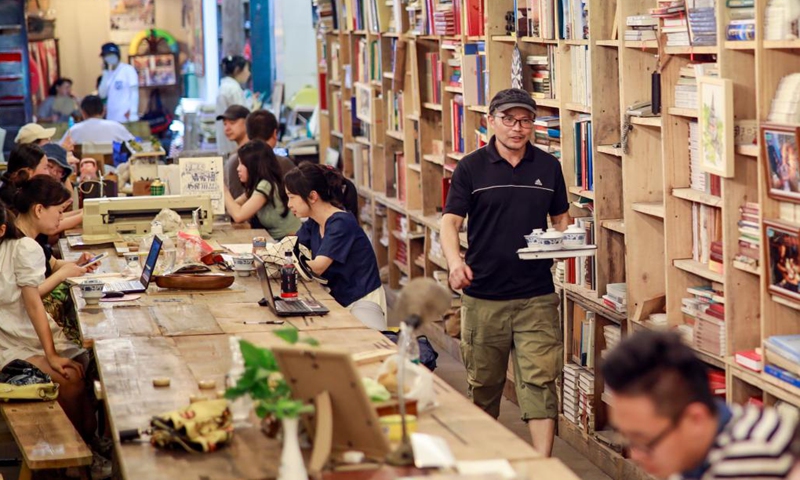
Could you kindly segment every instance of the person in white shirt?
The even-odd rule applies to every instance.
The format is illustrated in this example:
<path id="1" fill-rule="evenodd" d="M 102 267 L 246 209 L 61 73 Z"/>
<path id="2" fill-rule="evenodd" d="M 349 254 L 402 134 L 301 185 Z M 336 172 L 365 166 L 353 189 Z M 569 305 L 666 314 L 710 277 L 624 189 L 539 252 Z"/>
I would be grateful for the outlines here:
<path id="1" fill-rule="evenodd" d="M 100 97 L 107 100 L 107 119 L 119 122 L 130 122 L 139 120 L 138 110 L 139 104 L 139 88 L 138 75 L 133 66 L 120 62 L 121 56 L 119 46 L 114 43 L 106 43 L 101 48 L 101 54 L 104 64 L 104 69 L 98 91 Z"/>
<path id="2" fill-rule="evenodd" d="M 81 101 L 81 110 L 84 120 L 76 124 L 68 130 L 64 137 L 61 141 L 62 145 L 69 138 L 73 144 L 96 143 L 104 143 L 121 142 L 133 140 L 134 136 L 119 122 L 108 119 L 103 119 L 104 107 L 100 97 L 92 95 L 88 95 Z"/>
<path id="3" fill-rule="evenodd" d="M 215 112 L 218 117 L 224 114 L 231 105 L 242 105 L 250 109 L 250 105 L 247 104 L 242 84 L 246 83 L 250 76 L 250 64 L 244 57 L 237 55 L 230 55 L 222 59 L 221 66 L 222 77 L 216 102 L 216 108 Z M 228 139 L 225 134 L 225 128 L 222 121 L 218 119 L 216 123 L 216 140 L 218 153 L 225 157 L 236 151 L 237 147 L 236 143 Z"/>

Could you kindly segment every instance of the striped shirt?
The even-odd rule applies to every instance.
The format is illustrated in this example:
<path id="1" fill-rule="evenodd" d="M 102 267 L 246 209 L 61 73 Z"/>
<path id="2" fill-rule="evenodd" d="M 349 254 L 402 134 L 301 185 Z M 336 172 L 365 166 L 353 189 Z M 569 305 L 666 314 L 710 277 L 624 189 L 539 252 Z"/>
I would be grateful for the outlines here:
<path id="1" fill-rule="evenodd" d="M 795 459 L 789 450 L 798 422 L 796 415 L 771 408 L 762 409 L 752 406 L 744 407 L 736 405 L 729 407 L 733 416 L 717 436 L 706 458 L 708 467 L 700 478 L 704 480 L 741 479 L 768 479 L 783 478 L 791 471 Z"/>

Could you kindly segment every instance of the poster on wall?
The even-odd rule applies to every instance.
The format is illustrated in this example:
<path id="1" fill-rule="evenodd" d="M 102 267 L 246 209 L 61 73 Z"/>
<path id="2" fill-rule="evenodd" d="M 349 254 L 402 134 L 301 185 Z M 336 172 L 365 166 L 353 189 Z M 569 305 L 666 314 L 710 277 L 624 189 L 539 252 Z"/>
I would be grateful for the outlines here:
<path id="1" fill-rule="evenodd" d="M 139 86 L 149 87 L 162 86 L 171 86 L 177 84 L 177 73 L 175 63 L 175 56 L 172 54 L 157 54 L 155 55 L 138 55 L 129 57 L 130 62 L 136 70 L 139 80 Z"/>
<path id="2" fill-rule="evenodd" d="M 196 75 L 200 77 L 204 76 L 204 48 L 202 0 L 183 0 L 183 8 L 182 27 L 189 32 L 187 40 L 189 54 L 189 58 L 194 64 Z"/>
<path id="3" fill-rule="evenodd" d="M 201 195 L 205 194 L 210 195 L 214 214 L 221 215 L 225 214 L 224 195 L 223 166 L 223 157 L 179 158 L 180 182 L 180 191 L 182 195 Z"/>
<path id="4" fill-rule="evenodd" d="M 112 42 L 124 44 L 129 43 L 135 34 L 142 30 L 155 27 L 155 0 L 109 0 L 110 6 L 110 37 Z"/>

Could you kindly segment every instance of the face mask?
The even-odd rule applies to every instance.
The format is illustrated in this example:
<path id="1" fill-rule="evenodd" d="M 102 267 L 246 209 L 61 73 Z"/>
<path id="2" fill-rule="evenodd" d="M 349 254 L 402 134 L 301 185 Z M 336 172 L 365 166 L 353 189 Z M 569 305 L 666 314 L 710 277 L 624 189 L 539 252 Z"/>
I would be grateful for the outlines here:
<path id="1" fill-rule="evenodd" d="M 119 62 L 119 58 L 115 55 L 108 55 L 104 57 L 104 61 L 110 66 L 114 66 L 118 64 Z"/>

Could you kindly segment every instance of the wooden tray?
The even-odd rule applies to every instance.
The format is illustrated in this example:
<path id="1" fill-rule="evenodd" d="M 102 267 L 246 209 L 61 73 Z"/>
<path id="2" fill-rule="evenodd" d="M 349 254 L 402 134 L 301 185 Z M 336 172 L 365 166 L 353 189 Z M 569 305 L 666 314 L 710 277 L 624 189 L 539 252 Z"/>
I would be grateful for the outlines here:
<path id="1" fill-rule="evenodd" d="M 234 275 L 228 275 L 220 273 L 208 273 L 206 274 L 172 274 L 154 277 L 155 282 L 158 287 L 165 288 L 180 289 L 203 290 L 214 290 L 226 288 L 232 285 L 235 279 Z"/>

